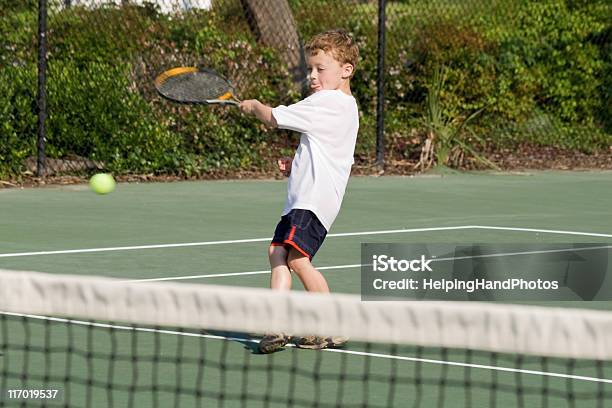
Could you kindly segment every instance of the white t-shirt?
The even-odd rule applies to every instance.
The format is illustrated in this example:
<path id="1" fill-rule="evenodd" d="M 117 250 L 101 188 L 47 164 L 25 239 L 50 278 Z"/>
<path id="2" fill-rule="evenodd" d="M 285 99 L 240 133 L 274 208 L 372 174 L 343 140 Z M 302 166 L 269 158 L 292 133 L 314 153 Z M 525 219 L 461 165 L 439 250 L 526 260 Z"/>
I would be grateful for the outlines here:
<path id="1" fill-rule="evenodd" d="M 325 227 L 329 231 L 339 211 L 354 161 L 354 153 L 359 124 L 357 103 L 354 98 L 338 90 L 321 90 L 295 104 L 288 106 L 281 105 L 271 110 L 279 128 L 301 132 L 300 144 L 293 159 L 288 186 L 288 194 L 282 216 L 294 209 L 304 209 L 312 211 Z"/>

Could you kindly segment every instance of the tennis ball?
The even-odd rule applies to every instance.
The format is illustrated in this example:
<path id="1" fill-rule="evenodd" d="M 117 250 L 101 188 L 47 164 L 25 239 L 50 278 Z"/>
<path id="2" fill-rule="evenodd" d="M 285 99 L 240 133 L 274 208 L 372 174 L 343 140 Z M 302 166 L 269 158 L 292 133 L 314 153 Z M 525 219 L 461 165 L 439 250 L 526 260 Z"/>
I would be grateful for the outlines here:
<path id="1" fill-rule="evenodd" d="M 107 194 L 113 191 L 115 188 L 116 182 L 110 174 L 103 173 L 99 173 L 91 177 L 89 184 L 91 189 L 98 194 Z"/>

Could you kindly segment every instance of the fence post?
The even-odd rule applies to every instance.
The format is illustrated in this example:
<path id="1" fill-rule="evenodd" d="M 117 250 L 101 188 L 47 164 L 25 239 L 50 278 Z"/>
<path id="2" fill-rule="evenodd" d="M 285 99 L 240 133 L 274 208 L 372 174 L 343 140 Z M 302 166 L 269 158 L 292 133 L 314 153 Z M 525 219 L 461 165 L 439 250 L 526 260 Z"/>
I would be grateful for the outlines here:
<path id="1" fill-rule="evenodd" d="M 385 52 L 385 20 L 386 22 L 385 13 L 386 0 L 379 0 L 378 9 L 378 49 L 377 72 L 377 103 L 376 118 L 377 122 L 376 131 L 376 165 L 382 168 L 384 167 L 384 100 Z"/>
<path id="2" fill-rule="evenodd" d="M 44 177 L 46 173 L 46 157 L 45 153 L 46 135 L 46 128 L 45 126 L 47 114 L 46 93 L 47 50 L 46 32 L 47 30 L 47 0 L 39 0 L 38 3 L 39 8 L 38 13 L 38 85 L 37 108 L 38 117 L 37 148 L 37 176 Z"/>

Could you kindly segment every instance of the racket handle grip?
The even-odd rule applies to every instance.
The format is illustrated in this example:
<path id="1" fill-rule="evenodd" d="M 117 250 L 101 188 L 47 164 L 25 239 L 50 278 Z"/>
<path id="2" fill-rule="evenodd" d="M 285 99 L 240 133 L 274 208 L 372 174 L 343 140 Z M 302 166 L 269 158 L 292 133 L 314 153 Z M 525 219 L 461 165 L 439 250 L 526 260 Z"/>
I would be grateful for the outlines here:
<path id="1" fill-rule="evenodd" d="M 240 102 L 239 100 L 233 100 L 217 99 L 214 99 L 210 100 L 205 101 L 209 104 L 231 105 L 238 106 Z"/>

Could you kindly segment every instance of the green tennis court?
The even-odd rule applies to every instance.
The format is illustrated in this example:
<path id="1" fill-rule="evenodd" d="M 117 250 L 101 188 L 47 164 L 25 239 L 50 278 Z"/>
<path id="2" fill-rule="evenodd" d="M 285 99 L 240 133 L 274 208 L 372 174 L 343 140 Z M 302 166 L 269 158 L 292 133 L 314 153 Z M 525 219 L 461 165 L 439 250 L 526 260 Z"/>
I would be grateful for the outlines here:
<path id="1" fill-rule="evenodd" d="M 8 316 L 0 326 L 5 341 L 17 349 L 1 350 L 0 371 L 8 366 L 24 368 L 32 382 L 10 377 L 2 388 L 30 388 L 59 382 L 58 373 L 70 366 L 70 376 L 82 379 L 65 390 L 75 406 L 196 406 L 234 406 L 338 406 L 385 406 L 463 406 L 465 400 L 475 407 L 541 406 L 546 394 L 549 406 L 593 406 L 598 396 L 602 407 L 610 403 L 612 371 L 609 366 L 590 367 L 553 361 L 542 368 L 539 358 L 496 355 L 450 351 L 430 351 L 416 347 L 395 346 L 391 359 L 387 349 L 358 342 L 349 343 L 348 350 L 317 352 L 290 348 L 270 356 L 256 354 L 248 335 L 169 329 L 159 336 L 129 328 L 92 327 L 86 322 L 68 327 L 39 320 L 22 327 L 22 317 Z M 0 269 L 47 272 L 53 274 L 96 275 L 131 280 L 156 280 L 265 288 L 268 284 L 267 246 L 282 207 L 286 187 L 283 181 L 262 180 L 133 184 L 120 184 L 113 194 L 98 197 L 82 185 L 0 190 Z M 339 218 L 314 262 L 324 273 L 334 293 L 360 293 L 360 244 L 364 242 L 417 243 L 431 242 L 540 243 L 610 243 L 612 236 L 610 172 L 536 172 L 528 174 L 489 174 L 485 173 L 351 179 Z M 612 310 L 610 302 L 559 302 L 557 306 Z M 582 376 L 607 381 L 570 380 L 563 375 Z M 466 365 L 484 365 L 466 376 Z M 72 344 L 54 350 L 51 343 Z M 542 375 L 543 371 L 562 375 L 558 378 Z M 520 376 L 520 369 L 537 371 Z M 75 354 L 66 360 L 66 348 Z M 294 289 L 303 290 L 296 279 Z M 509 368 L 498 372 L 492 366 Z"/>
<path id="2" fill-rule="evenodd" d="M 268 241 L 280 216 L 286 192 L 286 181 L 215 181 L 150 184 L 120 184 L 115 193 L 105 196 L 96 196 L 84 185 L 65 186 L 33 189 L 0 189 L 0 205 L 2 236 L 0 266 L 5 268 L 60 273 L 105 275 L 129 279 L 166 278 L 266 270 Z M 469 174 L 446 176 L 355 178 L 351 180 L 342 209 L 333 229 L 314 262 L 319 267 L 359 264 L 360 242 L 611 242 L 612 226 L 609 211 L 612 200 L 612 172 L 541 172 L 515 175 Z M 348 268 L 326 272 L 334 292 L 359 293 L 357 272 Z M 263 287 L 267 286 L 267 275 L 225 277 L 193 280 L 200 282 Z M 51 254 L 35 254 L 42 251 L 59 251 Z M 333 235 L 351 233 L 346 237 Z M 17 256 L 32 252 L 31 256 Z"/>

